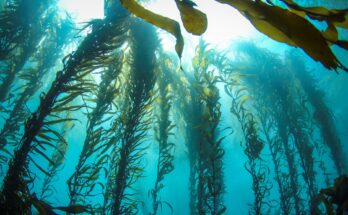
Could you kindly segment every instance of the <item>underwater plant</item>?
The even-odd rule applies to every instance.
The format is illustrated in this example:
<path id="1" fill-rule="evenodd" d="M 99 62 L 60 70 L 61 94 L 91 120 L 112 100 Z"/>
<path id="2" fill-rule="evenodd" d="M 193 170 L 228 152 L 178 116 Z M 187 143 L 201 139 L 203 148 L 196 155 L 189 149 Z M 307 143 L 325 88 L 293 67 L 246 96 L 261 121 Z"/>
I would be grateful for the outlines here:
<path id="1" fill-rule="evenodd" d="M 8 143 L 13 147 L 17 146 L 18 140 L 20 135 L 19 131 L 24 121 L 29 115 L 26 105 L 33 96 L 42 86 L 43 82 L 43 78 L 53 66 L 57 63 L 57 59 L 62 55 L 62 50 L 65 44 L 68 40 L 71 34 L 71 20 L 66 19 L 58 22 L 50 23 L 52 29 L 47 33 L 46 37 L 37 48 L 37 52 L 30 59 L 30 63 L 36 65 L 28 69 L 21 70 L 17 77 L 26 82 L 19 87 L 24 89 L 19 96 L 15 98 L 13 102 L 11 102 L 12 109 L 8 115 L 5 123 L 0 132 L 0 150 L 11 156 L 12 154 L 5 148 Z M 3 157 L 2 163 L 6 161 L 6 157 Z M 53 10 L 49 12 L 55 13 Z"/>
<path id="2" fill-rule="evenodd" d="M 55 6 L 55 1 L 41 0 L 37 0 L 35 4 L 24 0 L 16 0 L 7 4 L 4 10 L 0 12 L 0 60 L 4 61 L 5 64 L 1 70 L 0 74 L 1 78 L 0 89 L 1 87 L 0 96 L 0 101 L 1 103 L 14 96 L 10 94 L 10 89 L 18 74 L 23 68 L 25 64 L 35 51 L 37 46 L 44 35 L 46 29 L 49 28 L 49 24 L 53 22 Z"/>
<path id="3" fill-rule="evenodd" d="M 348 210 L 348 194 L 347 190 L 348 186 L 348 177 L 345 175 L 341 175 L 335 179 L 335 182 L 333 187 L 329 187 L 321 190 L 320 195 L 321 201 L 323 201 L 325 205 L 327 214 L 329 215 L 338 214 L 336 215 L 341 215 L 345 214 Z M 336 212 L 334 212 L 334 208 L 336 208 Z"/>
<path id="4" fill-rule="evenodd" d="M 157 103 L 156 124 L 154 130 L 155 139 L 158 143 L 158 155 L 157 168 L 156 179 L 154 188 L 150 192 L 151 196 L 153 199 L 153 213 L 150 214 L 157 214 L 158 207 L 162 205 L 162 202 L 159 197 L 159 193 L 164 187 L 163 179 L 166 175 L 173 171 L 174 167 L 173 163 L 174 157 L 173 152 L 175 148 L 175 143 L 170 142 L 169 138 L 174 135 L 172 131 L 175 126 L 170 118 L 170 112 L 172 105 L 173 93 L 170 75 L 171 75 L 169 70 L 172 70 L 173 65 L 170 62 L 170 58 L 165 60 L 165 64 L 161 64 L 157 72 L 157 79 L 158 95 L 156 100 L 158 104 Z M 167 205 L 172 209 L 172 206 L 167 202 L 163 201 Z"/>
<path id="5" fill-rule="evenodd" d="M 128 14 L 119 17 L 114 22 L 118 32 L 114 34 L 118 37 L 114 39 L 114 43 L 116 44 L 114 53 L 110 54 L 109 59 L 105 59 L 100 65 L 100 68 L 104 70 L 101 73 L 101 81 L 98 86 L 90 86 L 94 89 L 97 88 L 96 96 L 92 102 L 88 103 L 87 108 L 88 125 L 86 131 L 86 137 L 84 141 L 82 150 L 79 157 L 78 163 L 73 174 L 68 181 L 70 200 L 70 204 L 75 204 L 76 202 L 80 202 L 84 203 L 86 197 L 94 195 L 93 191 L 96 185 L 105 186 L 100 183 L 96 183 L 99 174 L 109 156 L 104 154 L 109 146 L 107 141 L 104 141 L 108 134 L 105 124 L 111 120 L 113 114 L 112 111 L 115 108 L 113 103 L 114 99 L 118 92 L 118 88 L 116 84 L 118 77 L 122 70 L 123 55 L 121 46 L 126 43 L 126 31 L 128 28 Z M 81 85 L 85 85 L 87 83 L 81 83 Z"/>
<path id="6" fill-rule="evenodd" d="M 42 189 L 41 190 L 40 199 L 44 200 L 50 197 L 55 193 L 57 193 L 57 191 L 53 185 L 52 183 L 53 179 L 57 176 L 58 171 L 62 169 L 62 165 L 63 165 L 68 148 L 68 146 L 67 142 L 61 141 L 56 143 L 58 144 L 54 147 L 54 150 L 51 157 L 52 157 L 51 161 L 53 161 L 48 164 L 47 170 L 41 170 L 45 172 L 45 178 L 43 181 Z M 74 126 L 71 122 L 65 122 L 62 127 L 60 132 L 62 137 L 66 140 L 65 135 L 67 135 L 69 130 Z M 70 113 L 67 113 L 67 117 L 65 118 L 71 118 Z"/>
<path id="7" fill-rule="evenodd" d="M 270 53 L 257 47 L 251 43 L 239 43 L 238 48 L 239 52 L 238 61 L 233 64 L 235 68 L 233 69 L 239 69 L 239 65 L 244 65 L 243 60 L 250 62 L 248 67 L 240 70 L 251 77 L 246 79 L 247 88 L 254 100 L 256 100 L 256 108 L 258 103 L 263 102 L 267 104 L 267 114 L 271 120 L 274 120 L 274 126 L 276 142 L 280 141 L 281 146 L 277 147 L 284 153 L 288 172 L 285 177 L 289 179 L 290 194 L 293 200 L 295 213 L 302 213 L 303 209 L 303 201 L 300 195 L 301 184 L 299 183 L 297 165 L 295 155 L 295 150 L 294 145 L 290 142 L 286 114 L 287 110 L 281 98 L 287 98 L 287 84 L 288 80 L 287 73 L 284 72 L 282 62 Z"/>
<path id="8" fill-rule="evenodd" d="M 24 179 L 26 175 L 26 168 L 28 161 L 28 155 L 33 146 L 34 141 L 40 145 L 46 142 L 38 141 L 36 137 L 41 135 L 41 138 L 47 139 L 47 132 L 60 139 L 60 135 L 52 129 L 47 128 L 47 126 L 72 120 L 70 119 L 54 119 L 48 122 L 47 119 L 50 114 L 62 111 L 71 111 L 80 109 L 83 106 L 64 106 L 68 103 L 84 93 L 87 93 L 88 86 L 72 84 L 75 82 L 79 83 L 78 80 L 89 74 L 93 69 L 99 65 L 104 65 L 103 60 L 108 59 L 108 53 L 112 52 L 119 45 L 115 39 L 118 37 L 118 28 L 114 25 L 114 21 L 118 20 L 118 16 L 122 16 L 126 11 L 115 2 L 114 4 L 115 10 L 120 12 L 106 17 L 102 20 L 91 23 L 92 30 L 81 43 L 76 51 L 67 56 L 63 62 L 64 66 L 63 70 L 59 71 L 48 92 L 41 97 L 39 106 L 36 112 L 32 114 L 26 123 L 24 133 L 13 158 L 9 165 L 9 169 L 5 177 L 1 193 L 0 208 L 7 213 L 13 211 L 17 211 L 23 213 L 28 210 L 30 200 L 26 189 L 27 183 Z"/>
<path id="9" fill-rule="evenodd" d="M 115 178 L 112 195 L 112 199 L 111 214 L 131 214 L 136 213 L 138 202 L 132 198 L 132 187 L 142 173 L 141 160 L 145 148 L 144 139 L 151 122 L 150 115 L 152 111 L 153 98 L 151 96 L 155 83 L 156 78 L 155 73 L 156 51 L 158 42 L 155 40 L 156 36 L 155 32 L 152 26 L 138 20 L 133 20 L 130 27 L 131 33 L 129 65 L 129 78 L 126 83 L 128 89 L 126 97 L 126 101 L 127 105 L 122 114 L 122 121 L 121 136 L 118 145 L 118 160 L 115 167 L 117 172 Z"/>
<path id="10" fill-rule="evenodd" d="M 318 125 L 321 131 L 322 138 L 324 142 L 329 149 L 336 168 L 339 175 L 343 173 L 345 169 L 344 162 L 344 158 L 341 143 L 337 133 L 337 130 L 335 126 L 333 115 L 328 107 L 325 103 L 323 98 L 324 92 L 317 86 L 316 81 L 314 77 L 306 67 L 305 69 L 304 63 L 296 53 L 292 53 L 288 54 L 289 64 L 294 72 L 294 74 L 301 84 L 302 87 L 307 96 L 309 101 L 314 109 L 314 119 Z"/>
<path id="11" fill-rule="evenodd" d="M 331 50 L 330 45 L 335 44 L 344 49 L 348 50 L 348 42 L 339 38 L 338 28 L 348 28 L 347 10 L 329 9 L 322 7 L 313 8 L 300 6 L 291 0 L 280 0 L 285 4 L 287 8 L 281 7 L 269 0 L 264 1 L 242 0 L 214 0 L 217 2 L 231 6 L 239 11 L 244 17 L 248 19 L 255 28 L 272 39 L 301 49 L 314 60 L 319 62 L 327 68 L 337 70 L 339 68 L 347 72 L 348 70 L 337 58 Z M 176 44 L 175 48 L 178 55 L 181 58 L 184 45 L 184 41 L 181 32 L 179 23 L 169 18 L 156 14 L 140 5 L 134 0 L 121 0 L 122 5 L 132 13 L 150 23 L 172 34 L 176 39 Z M 195 35 L 200 35 L 206 31 L 207 25 L 207 18 L 204 13 L 194 8 L 196 5 L 192 0 L 175 0 L 178 9 L 184 26 L 187 31 Z M 322 21 L 326 23 L 327 27 L 326 31 L 320 31 L 316 26 L 306 19 L 307 17 L 311 20 L 316 21 Z"/>
<path id="12" fill-rule="evenodd" d="M 187 92 L 183 91 L 182 94 L 186 94 L 182 99 L 178 101 L 183 114 L 186 125 L 186 136 L 185 141 L 189 152 L 190 172 L 190 214 L 197 214 L 208 213 L 215 214 L 222 214 L 227 210 L 222 201 L 222 197 L 224 192 L 223 169 L 223 160 L 224 151 L 222 147 L 222 142 L 225 136 L 220 137 L 218 126 L 220 121 L 221 111 L 220 113 L 219 91 L 216 86 L 217 78 L 209 66 L 211 65 L 208 58 L 210 52 L 205 43 L 201 40 L 196 49 L 195 55 L 193 59 L 193 77 L 187 74 L 187 78 L 180 77 L 179 84 L 190 84 L 191 86 L 187 85 L 188 89 Z M 186 79 L 190 81 L 186 83 Z"/>
<path id="13" fill-rule="evenodd" d="M 233 84 L 229 83 L 229 81 L 225 81 L 225 91 L 232 99 L 231 111 L 237 119 L 241 127 L 243 133 L 244 141 L 244 152 L 248 159 L 245 164 L 245 168 L 250 174 L 252 178 L 252 188 L 254 195 L 254 202 L 252 205 L 250 212 L 253 214 L 261 214 L 268 213 L 269 209 L 266 209 L 267 204 L 266 199 L 269 194 L 271 187 L 268 177 L 270 173 L 269 169 L 261 157 L 261 153 L 265 145 L 264 141 L 259 136 L 258 124 L 252 111 L 252 108 L 247 108 L 246 104 L 250 99 L 250 95 L 245 86 L 237 81 Z M 225 75 L 222 80 L 234 80 L 233 72 Z M 242 141 L 240 145 L 243 145 Z"/>
<path id="14" fill-rule="evenodd" d="M 326 184 L 332 179 L 326 172 L 331 159 L 339 174 L 345 171 L 343 140 L 323 96 L 324 92 L 308 72 L 303 63 L 292 57 L 283 60 L 275 54 L 246 43 L 237 44 L 237 53 L 230 50 L 221 56 L 201 39 L 190 60 L 183 57 L 184 40 L 179 23 L 191 34 L 200 35 L 207 29 L 208 20 L 205 14 L 197 9 L 194 0 L 173 0 L 181 21 L 177 21 L 157 14 L 144 7 L 137 0 L 105 0 L 105 18 L 90 20 L 71 41 L 71 34 L 75 34 L 68 20 L 59 19 L 56 0 L 0 0 L 0 109 L 1 113 L 0 150 L 1 175 L 4 179 L 0 194 L 0 213 L 5 214 L 59 214 L 134 214 L 141 213 L 160 214 L 162 206 L 167 206 L 171 213 L 185 210 L 191 214 L 229 214 L 234 203 L 225 201 L 231 196 L 239 202 L 237 194 L 228 190 L 231 178 L 224 171 L 235 171 L 224 163 L 226 150 L 232 148 L 223 144 L 228 136 L 225 131 L 231 129 L 222 118 L 226 101 L 232 99 L 232 115 L 233 131 L 241 127 L 242 144 L 232 144 L 242 149 L 245 169 L 252 179 L 250 185 L 254 198 L 248 212 L 252 214 L 280 213 L 285 214 L 323 214 L 324 205 L 331 214 L 337 208 L 338 214 L 345 210 L 345 201 L 336 203 L 336 189 L 323 190 L 320 196 L 317 192 L 324 182 L 320 176 L 325 175 Z M 290 0 L 216 0 L 238 10 L 261 32 L 276 40 L 301 49 L 328 69 L 346 69 L 329 48 L 333 44 L 347 50 L 347 41 L 342 40 L 340 28 L 347 28 L 347 10 L 305 7 Z M 155 29 L 153 25 L 168 32 L 176 38 L 175 53 L 167 54 L 165 37 L 161 47 L 159 38 L 163 32 Z M 170 198 L 178 194 L 171 191 L 179 180 L 187 185 L 180 203 L 188 203 L 177 206 L 177 200 Z M 148 160 L 145 154 L 156 147 L 153 161 L 157 168 L 145 176 Z M 64 57 L 65 45 L 73 41 L 79 41 L 77 48 Z M 313 21 L 324 22 L 323 32 Z M 180 177 L 173 178 L 174 163 Z M 331 151 L 331 157 L 322 157 L 326 150 Z M 277 183 L 279 190 L 273 190 L 272 179 Z M 79 122 L 77 130 L 71 130 L 75 121 Z M 58 59 L 62 60 L 61 69 L 56 69 Z M 59 206 L 61 200 L 67 206 Z M 65 176 L 71 177 L 64 183 Z"/>

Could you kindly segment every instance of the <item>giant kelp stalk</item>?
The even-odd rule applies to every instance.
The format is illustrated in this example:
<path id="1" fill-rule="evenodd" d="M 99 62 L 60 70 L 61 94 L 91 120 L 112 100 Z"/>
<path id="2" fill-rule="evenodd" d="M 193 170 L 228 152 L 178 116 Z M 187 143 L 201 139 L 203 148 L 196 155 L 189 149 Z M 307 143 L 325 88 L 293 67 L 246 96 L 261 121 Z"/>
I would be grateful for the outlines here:
<path id="1" fill-rule="evenodd" d="M 241 43 L 238 47 L 239 53 L 239 59 L 244 59 L 248 62 L 249 68 L 244 68 L 244 73 L 251 74 L 251 78 L 246 79 L 248 83 L 248 87 L 249 91 L 258 105 L 258 100 L 264 101 L 267 105 L 267 114 L 272 121 L 274 120 L 274 130 L 276 141 L 280 141 L 281 146 L 276 148 L 283 151 L 286 164 L 288 170 L 288 174 L 287 178 L 289 178 L 290 194 L 293 200 L 292 204 L 296 214 L 301 214 L 303 211 L 303 201 L 300 195 L 300 189 L 301 187 L 299 183 L 297 165 L 295 158 L 295 149 L 289 140 L 289 134 L 286 116 L 286 106 L 281 98 L 286 98 L 288 82 L 287 74 L 282 71 L 282 62 L 271 54 L 258 48 L 254 45 L 249 43 Z M 242 66 L 246 63 L 242 61 Z M 274 71 L 279 69 L 279 72 Z"/>
<path id="2" fill-rule="evenodd" d="M 14 100 L 12 109 L 3 127 L 0 132 L 0 151 L 9 152 L 5 148 L 7 144 L 9 144 L 15 147 L 19 140 L 19 129 L 24 124 L 24 120 L 29 116 L 29 114 L 26 108 L 26 104 L 38 90 L 42 87 L 43 81 L 42 79 L 55 64 L 61 55 L 66 41 L 68 41 L 69 35 L 72 29 L 71 21 L 67 19 L 65 20 L 55 20 L 59 22 L 50 23 L 51 28 L 47 33 L 45 38 L 37 48 L 37 53 L 30 58 L 30 63 L 36 65 L 19 73 L 19 78 L 25 82 L 22 86 L 23 90 L 18 97 Z M 2 157 L 2 161 L 6 161 L 6 157 Z M 52 10 L 52 17 L 56 12 Z"/>
<path id="3" fill-rule="evenodd" d="M 263 101 L 258 99 L 256 102 L 256 106 L 257 114 L 260 120 L 261 129 L 265 137 L 265 140 L 269 147 L 274 167 L 275 180 L 278 185 L 280 198 L 278 202 L 281 210 L 284 215 L 291 213 L 292 207 L 291 203 L 292 193 L 289 179 L 287 176 L 287 174 L 282 167 L 287 165 L 282 158 L 284 155 L 284 151 L 282 148 L 282 144 L 280 138 L 274 128 L 276 128 L 276 124 L 275 120 L 268 110 L 267 105 Z"/>
<path id="4" fill-rule="evenodd" d="M 195 89 L 189 84 L 188 78 L 192 83 L 192 77 L 186 77 L 184 73 L 175 71 L 171 75 L 171 81 L 174 93 L 173 104 L 174 117 L 175 123 L 178 128 L 178 130 L 182 132 L 185 140 L 185 144 L 188 149 L 188 154 L 190 170 L 189 175 L 189 194 L 190 192 L 189 202 L 190 214 L 197 214 L 196 204 L 197 200 L 197 149 L 196 151 L 199 136 L 199 129 L 197 125 L 199 125 L 202 111 L 201 111 L 199 103 L 195 101 L 197 101 L 197 93 Z"/>
<path id="5" fill-rule="evenodd" d="M 254 193 L 254 203 L 252 204 L 251 211 L 252 214 L 260 214 L 269 213 L 270 208 L 266 208 L 267 204 L 266 199 L 269 195 L 271 187 L 268 177 L 269 173 L 269 169 L 261 157 L 261 153 L 264 148 L 265 144 L 263 140 L 259 136 L 259 132 L 257 122 L 251 108 L 246 107 L 246 103 L 250 98 L 249 93 L 241 83 L 239 87 L 238 84 L 232 85 L 228 84 L 224 87 L 226 92 L 232 99 L 231 112 L 235 115 L 239 123 L 240 123 L 244 138 L 244 152 L 248 159 L 245 164 L 245 168 L 250 174 L 252 178 L 252 189 Z"/>
<path id="6" fill-rule="evenodd" d="M 331 153 L 332 160 L 333 160 L 338 173 L 339 174 L 343 173 L 345 169 L 344 162 L 344 157 L 340 139 L 337 133 L 337 129 L 334 122 L 334 118 L 329 108 L 325 102 L 323 97 L 324 93 L 321 89 L 317 86 L 315 78 L 313 77 L 305 66 L 304 62 L 301 60 L 299 56 L 294 53 L 288 55 L 289 62 L 291 69 L 294 73 L 296 77 L 300 82 L 303 89 L 306 94 L 311 105 L 314 109 L 314 119 L 320 129 L 321 134 L 324 142 L 329 149 Z"/>
<path id="7" fill-rule="evenodd" d="M 118 50 L 110 56 L 110 58 L 104 66 L 101 76 L 101 81 L 98 87 L 98 90 L 94 99 L 94 107 L 88 108 L 88 123 L 86 133 L 86 137 L 84 141 L 81 153 L 75 171 L 69 179 L 68 181 L 70 200 L 70 204 L 75 204 L 76 202 L 80 202 L 84 203 L 86 197 L 94 195 L 93 191 L 96 185 L 96 181 L 104 163 L 108 157 L 105 153 L 105 148 L 109 148 L 109 142 L 105 141 L 107 136 L 106 122 L 110 122 L 114 109 L 113 101 L 118 91 L 117 80 L 122 68 L 123 55 L 122 50 Z M 121 45 L 125 43 L 127 38 L 126 34 L 128 19 L 125 17 L 119 17 L 119 20 L 115 21 L 118 31 L 117 43 Z M 91 102 L 88 106 L 92 106 Z"/>
<path id="8" fill-rule="evenodd" d="M 58 72 L 55 79 L 47 93 L 41 96 L 39 108 L 30 117 L 27 121 L 25 126 L 24 133 L 13 158 L 9 165 L 9 169 L 3 183 L 3 187 L 1 192 L 0 209 L 6 214 L 16 211 L 19 213 L 25 213 L 29 205 L 28 193 L 26 189 L 27 182 L 25 179 L 28 161 L 28 154 L 33 148 L 33 143 L 41 145 L 46 143 L 37 139 L 40 137 L 46 139 L 48 134 L 56 136 L 60 135 L 49 127 L 50 125 L 65 122 L 71 119 L 53 119 L 47 121 L 48 116 L 61 111 L 70 111 L 80 109 L 82 106 L 64 106 L 71 101 L 89 90 L 88 86 L 74 85 L 75 82 L 79 83 L 77 80 L 81 79 L 91 72 L 105 61 L 113 50 L 120 45 L 116 39 L 118 36 L 119 30 L 115 24 L 115 20 L 119 20 L 119 16 L 123 17 L 126 11 L 118 5 L 117 0 L 114 5 L 115 9 L 115 13 L 109 15 L 102 20 L 95 21 L 91 25 L 92 30 L 81 43 L 76 51 L 67 56 L 65 61 L 63 70 Z"/>
<path id="9" fill-rule="evenodd" d="M 284 152 L 287 159 L 291 181 L 290 183 L 293 190 L 293 195 L 295 203 L 295 211 L 300 212 L 302 206 L 300 206 L 300 198 L 298 198 L 298 186 L 296 181 L 297 176 L 295 164 L 297 157 L 302 168 L 303 172 L 302 176 L 306 185 L 310 203 L 310 209 L 311 213 L 318 213 L 318 200 L 316 194 L 314 159 L 312 136 L 312 130 L 309 118 L 309 114 L 308 106 L 303 98 L 303 93 L 296 83 L 294 76 L 291 73 L 283 64 L 280 60 L 273 57 L 264 51 L 259 50 L 251 45 L 242 45 L 245 51 L 245 55 L 249 57 L 250 62 L 254 62 L 255 65 L 247 71 L 256 76 L 254 80 L 259 83 L 254 83 L 250 80 L 250 86 L 259 86 L 264 90 L 254 89 L 255 96 L 259 93 L 258 99 L 269 99 L 268 103 L 271 104 L 271 115 L 274 115 L 277 123 L 277 127 L 280 139 L 283 143 Z M 294 149 L 297 149 L 297 155 L 294 154 Z M 268 94 L 260 94 L 260 92 L 266 93 Z"/>
<path id="10" fill-rule="evenodd" d="M 219 137 L 219 132 L 218 127 L 221 117 L 219 98 L 219 92 L 216 86 L 217 79 L 210 67 L 210 63 L 208 59 L 209 51 L 206 44 L 201 41 L 196 50 L 195 56 L 193 60 L 194 77 L 189 76 L 190 84 L 189 93 L 189 97 L 185 96 L 186 101 L 182 102 L 184 119 L 186 123 L 186 143 L 189 151 L 190 161 L 190 206 L 191 214 L 200 214 L 204 213 L 217 214 L 221 214 L 225 212 L 226 208 L 222 202 L 222 195 L 224 191 L 223 172 L 223 164 L 222 160 L 224 151 L 221 145 L 224 137 Z"/>
<path id="11" fill-rule="evenodd" d="M 142 171 L 141 162 L 145 147 L 144 142 L 144 138 L 151 123 L 149 115 L 152 112 L 151 107 L 153 101 L 152 92 L 155 82 L 155 76 L 154 72 L 155 66 L 155 53 L 158 42 L 156 34 L 153 28 L 148 24 L 137 20 L 133 20 L 131 28 L 130 57 L 129 64 L 130 74 L 127 82 L 128 92 L 125 99 L 127 104 L 123 114 L 121 137 L 119 143 L 119 148 L 118 161 L 116 165 L 117 171 L 114 183 L 113 197 L 113 201 L 111 209 L 111 214 L 135 214 L 137 210 L 138 202 L 131 196 L 135 194 L 131 190 L 134 184 L 141 175 Z"/>
<path id="12" fill-rule="evenodd" d="M 312 138 L 310 137 L 311 133 L 311 128 L 309 123 L 311 118 L 307 108 L 308 108 L 302 95 L 299 95 L 294 92 L 291 92 L 292 95 L 296 95 L 298 102 L 293 98 L 293 104 L 287 104 L 289 109 L 287 113 L 288 114 L 289 130 L 294 140 L 295 145 L 298 151 L 301 166 L 303 170 L 302 176 L 304 180 L 307 185 L 309 199 L 310 203 L 309 210 L 311 214 L 321 214 L 319 208 L 319 202 L 317 194 L 317 187 L 315 178 L 316 174 L 314 164 L 315 166 L 314 155 L 314 144 L 311 142 Z M 291 99 L 291 95 L 286 98 Z"/>
<path id="13" fill-rule="evenodd" d="M 53 162 L 49 162 L 48 166 L 45 171 L 44 169 L 45 176 L 42 187 L 40 197 L 41 200 L 46 199 L 58 192 L 52 184 L 53 179 L 58 176 L 57 175 L 58 171 L 61 170 L 62 166 L 64 162 L 66 153 L 68 148 L 68 144 L 64 141 L 60 141 L 53 147 L 54 149 L 51 155 L 51 161 Z M 73 127 L 73 125 L 70 121 L 66 121 L 61 127 L 60 131 L 61 135 L 63 138 L 67 135 L 69 130 Z M 66 113 L 66 118 L 71 118 L 70 113 Z"/>
<path id="14" fill-rule="evenodd" d="M 215 54 L 213 64 L 219 69 L 223 82 L 235 87 L 236 89 L 238 88 L 237 92 L 241 93 L 243 90 L 248 89 L 253 93 L 253 103 L 255 106 L 255 113 L 260 121 L 259 126 L 265 138 L 264 142 L 268 144 L 272 158 L 274 166 L 275 174 L 275 179 L 278 185 L 280 198 L 279 202 L 281 210 L 284 214 L 290 214 L 291 208 L 292 208 L 291 201 L 291 189 L 289 179 L 289 177 L 286 177 L 286 171 L 281 167 L 286 166 L 282 158 L 284 154 L 279 136 L 277 134 L 276 129 L 276 123 L 274 118 L 271 113 L 271 110 L 269 109 L 267 100 L 264 96 L 262 86 L 258 85 L 257 82 L 253 82 L 251 90 L 248 86 L 241 87 L 239 83 L 241 79 L 248 80 L 249 78 L 253 79 L 256 77 L 244 74 L 233 72 L 236 66 L 230 59 L 222 54 Z M 248 99 L 248 95 L 245 95 L 244 99 Z M 250 126 L 255 122 L 252 119 Z M 230 91 L 229 87 L 226 89 Z M 237 108 L 236 104 L 234 108 Z"/>
<path id="15" fill-rule="evenodd" d="M 173 68 L 169 68 L 169 58 L 164 63 L 160 65 L 159 70 L 157 70 L 157 83 L 159 95 L 158 94 L 157 100 L 158 105 L 156 117 L 155 134 L 155 138 L 159 145 L 158 148 L 159 154 L 158 152 L 157 171 L 155 185 L 151 191 L 153 210 L 152 214 L 156 215 L 158 210 L 158 206 L 162 204 L 159 195 L 160 191 L 164 188 L 163 180 L 166 175 L 173 171 L 174 168 L 173 163 L 174 157 L 173 153 L 175 144 L 170 142 L 169 138 L 172 136 L 172 130 L 174 126 L 170 118 L 170 112 L 172 105 L 173 93 L 170 75 L 169 70 Z"/>
<path id="16" fill-rule="evenodd" d="M 50 8 L 56 11 L 54 0 L 37 0 L 33 2 L 22 0 L 16 0 L 7 5 L 5 9 L 0 14 L 0 60 L 5 60 L 5 64 L 0 73 L 1 78 L 0 89 L 1 87 L 0 96 L 0 102 L 4 102 L 7 98 L 11 97 L 10 92 L 10 88 L 16 77 L 32 54 L 35 52 L 36 48 L 44 34 L 45 28 L 49 28 L 49 25 L 53 22 L 52 17 L 53 19 L 52 13 L 46 11 Z"/>

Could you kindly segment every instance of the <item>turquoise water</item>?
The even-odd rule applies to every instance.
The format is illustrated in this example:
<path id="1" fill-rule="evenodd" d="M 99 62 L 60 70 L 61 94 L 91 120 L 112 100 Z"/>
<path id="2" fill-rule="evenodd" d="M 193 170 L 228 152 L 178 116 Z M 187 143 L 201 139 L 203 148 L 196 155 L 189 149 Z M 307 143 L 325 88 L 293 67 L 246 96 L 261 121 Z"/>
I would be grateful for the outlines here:
<path id="1" fill-rule="evenodd" d="M 79 1 L 37 0 L 30 2 L 23 0 L 10 1 L 2 0 L 0 4 L 0 85 L 0 142 L 1 214 L 62 214 L 66 213 L 101 214 L 327 214 L 323 196 L 319 195 L 322 189 L 334 186 L 336 178 L 347 174 L 348 162 L 346 157 L 348 136 L 346 129 L 348 123 L 347 80 L 348 55 L 345 49 L 326 41 L 333 54 L 337 68 L 328 69 L 326 58 L 318 61 L 308 52 L 314 48 L 294 47 L 271 39 L 272 35 L 262 34 L 248 18 L 228 5 L 212 1 L 196 1 L 197 8 L 208 16 L 208 28 L 202 36 L 191 35 L 183 25 L 174 1 L 149 1 L 141 4 L 152 11 L 180 22 L 184 45 L 181 59 L 175 49 L 176 37 L 132 15 L 117 1 L 90 1 L 86 3 Z M 301 6 L 321 5 L 330 8 L 347 9 L 348 5 L 344 0 L 331 3 L 317 1 L 295 1 Z M 311 20 L 307 15 L 306 19 L 315 28 L 325 32 L 328 23 Z M 348 41 L 348 33 L 344 27 L 337 27 L 339 41 Z M 281 26 L 290 31 L 288 37 L 295 38 L 289 22 Z M 277 6 L 287 8 L 283 1 L 271 1 Z M 343 202 L 347 201 L 347 189 L 343 187 Z"/>

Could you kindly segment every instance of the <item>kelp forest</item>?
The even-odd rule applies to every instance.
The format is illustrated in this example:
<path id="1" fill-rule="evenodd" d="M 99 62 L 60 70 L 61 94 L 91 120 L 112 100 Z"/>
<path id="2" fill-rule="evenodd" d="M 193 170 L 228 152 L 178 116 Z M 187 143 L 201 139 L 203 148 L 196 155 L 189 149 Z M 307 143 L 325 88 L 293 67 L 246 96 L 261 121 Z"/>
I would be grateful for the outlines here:
<path id="1" fill-rule="evenodd" d="M 177 13 L 178 19 L 160 13 L 148 6 L 162 1 L 102 0 L 103 16 L 83 22 L 76 21 L 73 15 L 60 6 L 60 0 L 0 0 L 0 214 L 7 215 L 39 214 L 43 215 L 66 214 L 215 214 L 280 214 L 343 215 L 348 213 L 348 132 L 347 97 L 348 89 L 348 1 L 342 0 L 166 0 L 164 4 L 171 4 L 170 10 Z M 241 17 L 261 40 L 246 37 L 230 40 L 223 48 L 205 39 L 205 34 L 210 28 L 233 29 L 236 33 L 244 27 L 236 27 L 220 14 L 220 25 L 216 26 L 201 4 L 214 4 Z M 224 37 L 224 33 L 214 37 Z"/>

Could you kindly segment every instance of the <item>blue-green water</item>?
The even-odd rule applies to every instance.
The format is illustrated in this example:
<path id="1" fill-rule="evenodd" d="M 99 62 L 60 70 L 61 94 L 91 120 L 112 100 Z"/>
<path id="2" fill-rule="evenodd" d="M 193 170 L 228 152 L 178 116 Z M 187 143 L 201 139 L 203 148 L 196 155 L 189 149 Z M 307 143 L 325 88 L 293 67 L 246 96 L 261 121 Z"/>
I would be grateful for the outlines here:
<path id="1" fill-rule="evenodd" d="M 94 11 L 92 1 L 85 5 L 80 1 L 36 0 L 32 2 L 24 0 L 1 0 L 0 5 L 0 165 L 1 181 L 0 214 L 62 214 L 66 213 L 103 214 L 327 214 L 325 199 L 331 197 L 323 189 L 334 186 L 336 178 L 347 174 L 348 162 L 346 157 L 348 136 L 346 129 L 348 122 L 347 108 L 348 78 L 345 69 L 348 65 L 346 43 L 348 39 L 347 26 L 336 26 L 338 43 L 321 35 L 328 25 L 339 21 L 317 21 L 308 15 L 303 19 L 319 32 L 326 44 L 319 51 L 321 57 L 328 53 L 322 50 L 327 46 L 336 66 L 326 64 L 330 59 L 323 57 L 316 61 L 312 50 L 316 50 L 308 37 L 308 28 L 303 29 L 302 40 L 294 47 L 271 39 L 275 31 L 261 33 L 248 14 L 240 13 L 228 5 L 212 1 L 196 1 L 197 7 L 207 15 L 208 27 L 203 35 L 197 37 L 187 32 L 174 1 L 152 1 L 141 4 L 152 11 L 176 20 L 180 24 L 185 46 L 180 59 L 175 48 L 176 40 L 172 35 L 130 14 L 119 1 L 95 1 Z M 301 6 L 321 5 L 330 8 L 348 9 L 346 1 L 331 3 L 319 1 L 295 1 Z M 346 181 L 340 192 L 342 203 L 333 202 L 333 211 L 346 211 L 341 206 L 348 201 Z M 281 27 L 292 41 L 298 41 L 290 22 L 284 21 Z M 266 6 L 289 8 L 283 1 L 270 1 L 279 6 Z M 253 17 L 273 24 L 266 17 Z"/>

